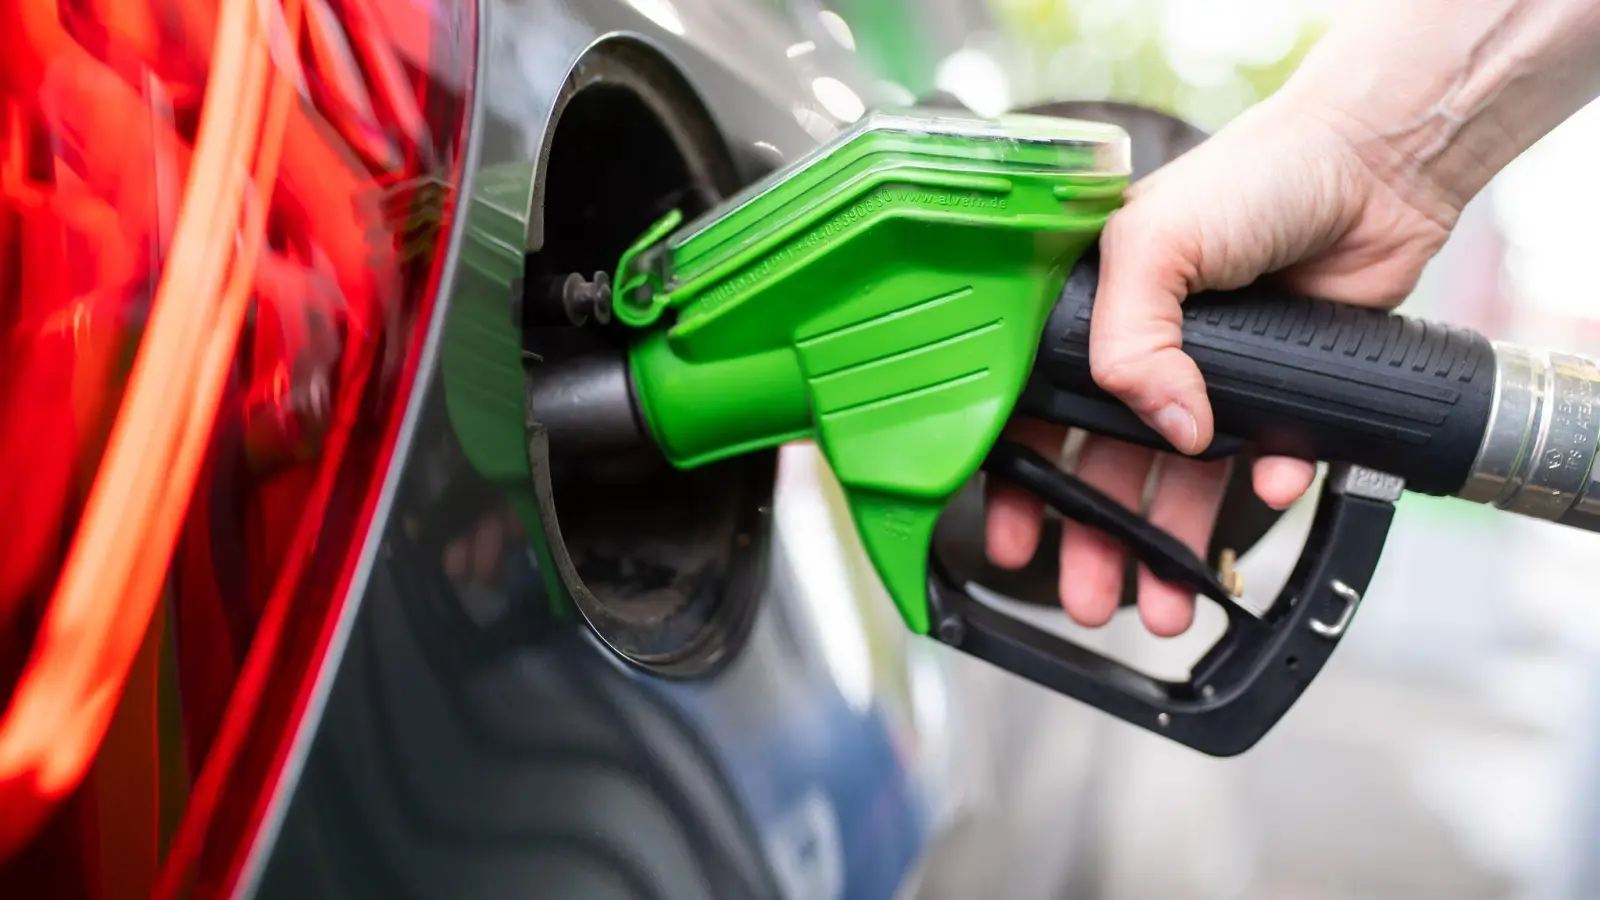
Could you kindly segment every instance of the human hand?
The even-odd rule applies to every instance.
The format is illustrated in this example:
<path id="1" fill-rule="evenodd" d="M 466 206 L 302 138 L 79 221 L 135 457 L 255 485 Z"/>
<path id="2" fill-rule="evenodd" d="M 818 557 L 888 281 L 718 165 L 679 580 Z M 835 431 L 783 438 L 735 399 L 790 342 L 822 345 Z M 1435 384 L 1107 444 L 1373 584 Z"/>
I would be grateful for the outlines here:
<path id="1" fill-rule="evenodd" d="M 1101 282 L 1091 326 L 1090 362 L 1095 380 L 1187 455 L 1202 451 L 1213 438 L 1212 413 L 1200 371 L 1181 348 L 1182 302 L 1191 292 L 1244 286 L 1271 272 L 1289 290 L 1365 306 L 1392 308 L 1412 290 L 1425 264 L 1443 244 L 1460 210 L 1441 193 L 1395 173 L 1417 171 L 1397 158 L 1398 151 L 1325 103 L 1280 92 L 1227 125 L 1209 140 L 1130 187 L 1124 208 L 1112 216 L 1101 238 Z M 1148 519 L 1202 555 L 1209 541 L 1228 476 L 1227 461 L 1203 462 L 1186 455 L 1165 454 L 1091 435 L 1079 451 L 1075 473 L 1085 481 L 1136 511 L 1153 466 L 1160 465 Z M 1067 521 L 1060 546 L 1060 600 L 1072 619 L 1091 628 L 1106 623 L 1119 606 L 1125 557 L 1119 545 L 1098 532 Z M 1037 550 L 1043 511 L 1040 501 L 1003 483 L 989 482 L 986 544 L 991 561 L 1007 569 L 1023 567 Z M 1139 570 L 1139 610 L 1147 629 L 1160 636 L 1179 635 L 1193 623 L 1194 596 Z M 1252 486 L 1264 503 L 1281 510 L 1303 495 L 1313 481 L 1314 465 L 1300 460 L 1268 456 L 1254 462 Z M 1017 418 L 1007 434 L 1050 458 L 1058 455 L 1067 433 L 1058 426 Z"/>

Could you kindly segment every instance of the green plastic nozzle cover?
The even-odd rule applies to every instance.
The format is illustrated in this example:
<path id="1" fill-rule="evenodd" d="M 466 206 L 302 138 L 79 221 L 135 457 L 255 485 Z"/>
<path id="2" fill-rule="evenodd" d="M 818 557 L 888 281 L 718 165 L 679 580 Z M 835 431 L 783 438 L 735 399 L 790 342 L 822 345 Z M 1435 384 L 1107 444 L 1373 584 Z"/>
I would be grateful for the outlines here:
<path id="1" fill-rule="evenodd" d="M 622 323 L 644 330 L 629 351 L 631 372 L 643 417 L 671 463 L 685 469 L 796 440 L 815 439 L 840 482 L 868 556 L 911 631 L 928 633 L 928 558 L 935 524 L 950 498 L 974 475 L 1005 424 L 1028 378 L 1043 325 L 1071 269 L 1121 202 L 1130 172 L 1128 136 L 1114 125 L 1023 115 L 987 119 L 876 113 L 686 226 L 676 212 L 655 225 L 620 260 L 613 311 Z"/>

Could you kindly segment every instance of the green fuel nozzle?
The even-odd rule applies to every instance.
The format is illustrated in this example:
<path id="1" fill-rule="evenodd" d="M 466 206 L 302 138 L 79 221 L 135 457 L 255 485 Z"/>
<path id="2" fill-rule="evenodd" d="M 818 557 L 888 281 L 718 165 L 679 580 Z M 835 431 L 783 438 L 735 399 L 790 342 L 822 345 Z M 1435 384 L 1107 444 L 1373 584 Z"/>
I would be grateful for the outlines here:
<path id="1" fill-rule="evenodd" d="M 634 346 L 630 360 L 638 403 L 656 442 L 675 465 L 689 467 L 798 439 L 815 438 L 843 487 L 864 546 L 910 629 L 924 634 L 931 626 L 926 597 L 928 549 L 936 520 L 952 495 L 974 475 L 1009 417 L 1028 376 L 1043 325 L 1071 268 L 1118 205 L 1129 174 L 1127 135 L 1114 126 L 1026 116 L 987 121 L 878 114 L 685 228 L 670 216 L 627 253 L 620 266 L 614 302 L 618 321 L 649 330 Z"/>
<path id="2" fill-rule="evenodd" d="M 1128 132 L 1114 124 L 1023 115 L 978 119 L 914 113 L 874 115 L 692 222 L 668 215 L 622 256 L 614 282 L 613 319 L 633 332 L 626 364 L 532 396 L 531 407 L 571 412 L 589 442 L 622 439 L 638 419 L 670 462 L 685 469 L 800 439 L 815 439 L 841 484 L 866 551 L 909 628 L 1209 755 L 1233 755 L 1253 747 L 1298 699 L 1346 633 L 1378 564 L 1397 500 L 1406 491 L 1461 498 L 1589 530 L 1600 530 L 1600 363 L 1488 341 L 1474 331 L 1284 293 L 1265 283 L 1189 297 L 1184 306 L 1183 346 L 1205 377 L 1217 433 L 1204 458 L 1280 454 L 1329 464 L 1302 557 L 1276 598 L 1246 604 L 1234 579 L 1211 569 L 1190 547 L 1001 432 L 1013 415 L 1043 420 L 1171 453 L 1173 448 L 1095 384 L 1089 369 L 1089 329 L 1099 281 L 1098 234 L 1120 204 L 1131 174 Z M 1152 575 L 1220 604 L 1229 622 L 1222 636 L 1182 680 L 1158 679 L 1003 613 L 933 551 L 933 531 L 948 503 L 979 473 L 1025 489 L 1061 514 L 1111 538 Z M 1119 115 L 1164 129 L 1188 127 L 1154 112 L 1123 106 Z"/>

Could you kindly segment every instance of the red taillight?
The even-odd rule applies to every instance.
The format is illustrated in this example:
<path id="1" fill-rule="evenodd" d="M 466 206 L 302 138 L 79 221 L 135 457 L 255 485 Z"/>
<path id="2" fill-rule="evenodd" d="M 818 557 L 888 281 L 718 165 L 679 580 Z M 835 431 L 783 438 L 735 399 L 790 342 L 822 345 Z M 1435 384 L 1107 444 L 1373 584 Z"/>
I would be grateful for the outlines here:
<path id="1" fill-rule="evenodd" d="M 0 583 L 0 882 L 46 896 L 149 896 L 161 865 L 160 890 L 219 888 L 232 877 L 284 750 L 345 591 L 388 459 L 445 254 L 466 131 L 476 40 L 475 0 L 15 0 L 0 18 L 0 506 L 7 520 Z"/>

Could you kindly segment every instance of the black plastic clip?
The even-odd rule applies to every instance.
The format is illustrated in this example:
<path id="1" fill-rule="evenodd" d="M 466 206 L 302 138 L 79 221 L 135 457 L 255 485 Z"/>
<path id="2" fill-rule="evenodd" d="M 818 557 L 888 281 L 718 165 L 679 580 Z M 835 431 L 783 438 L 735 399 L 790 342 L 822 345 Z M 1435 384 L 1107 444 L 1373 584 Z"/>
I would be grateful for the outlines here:
<path id="1" fill-rule="evenodd" d="M 987 475 L 1012 482 L 1038 496 L 1065 517 L 1096 528 L 1118 541 L 1156 576 L 1219 602 L 1228 615 L 1227 630 L 1181 682 L 1161 680 L 1015 619 L 972 596 L 967 585 L 957 584 L 935 553 L 930 562 L 929 598 L 935 634 L 944 642 L 995 665 L 1211 756 L 1233 756 L 1248 750 L 1276 725 L 1316 676 L 1345 633 L 1378 564 L 1403 484 L 1398 478 L 1356 466 L 1332 466 L 1318 499 L 1313 525 L 1299 559 L 1277 600 L 1261 615 L 1239 602 L 1195 553 L 1169 535 L 1025 447 L 1004 440 L 995 446 L 983 465 Z"/>

